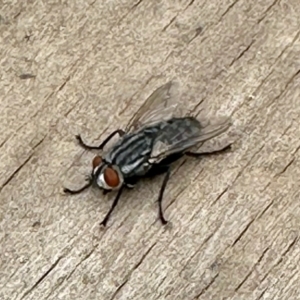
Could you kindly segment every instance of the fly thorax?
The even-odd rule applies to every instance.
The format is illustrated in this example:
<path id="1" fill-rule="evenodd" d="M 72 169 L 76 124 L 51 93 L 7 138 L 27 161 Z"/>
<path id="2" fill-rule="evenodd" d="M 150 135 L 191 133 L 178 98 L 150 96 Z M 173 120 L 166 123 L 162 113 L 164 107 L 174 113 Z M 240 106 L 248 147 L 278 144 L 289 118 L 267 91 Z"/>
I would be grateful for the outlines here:
<path id="1" fill-rule="evenodd" d="M 101 171 L 97 178 L 97 185 L 101 188 L 107 190 L 115 190 L 119 189 L 122 185 L 124 180 L 122 175 L 118 167 L 116 166 L 105 166 Z"/>

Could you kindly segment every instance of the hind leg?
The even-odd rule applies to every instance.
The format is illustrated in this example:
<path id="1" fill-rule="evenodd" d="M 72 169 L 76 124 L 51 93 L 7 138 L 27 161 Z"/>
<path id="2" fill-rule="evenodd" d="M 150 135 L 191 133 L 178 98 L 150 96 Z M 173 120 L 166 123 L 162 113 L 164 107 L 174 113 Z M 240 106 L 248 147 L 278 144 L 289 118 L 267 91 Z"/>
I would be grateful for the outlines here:
<path id="1" fill-rule="evenodd" d="M 213 151 L 209 152 L 189 152 L 191 151 L 185 152 L 185 155 L 193 157 L 207 156 L 210 155 L 220 154 L 225 152 L 231 149 L 232 144 L 230 144 L 218 150 Z"/>

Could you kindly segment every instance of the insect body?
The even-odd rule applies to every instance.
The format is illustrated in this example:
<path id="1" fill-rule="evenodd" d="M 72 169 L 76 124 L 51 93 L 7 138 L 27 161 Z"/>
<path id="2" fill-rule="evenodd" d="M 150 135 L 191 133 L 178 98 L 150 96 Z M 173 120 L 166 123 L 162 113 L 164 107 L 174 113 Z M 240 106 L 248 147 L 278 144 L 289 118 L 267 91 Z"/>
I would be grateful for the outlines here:
<path id="1" fill-rule="evenodd" d="M 88 150 L 96 149 L 102 150 L 111 138 L 117 134 L 121 137 L 114 145 L 110 147 L 104 155 L 100 156 L 95 156 L 92 163 L 93 167 L 91 175 L 87 177 L 87 184 L 78 190 L 63 189 L 66 193 L 75 194 L 79 193 L 95 183 L 105 193 L 116 190 L 117 194 L 110 209 L 101 223 L 105 226 L 111 214 L 118 202 L 124 188 L 133 188 L 141 178 L 149 178 L 161 174 L 165 174 L 158 198 L 159 210 L 159 216 L 163 225 L 167 223 L 162 211 L 162 200 L 165 189 L 170 176 L 170 168 L 173 163 L 185 155 L 190 156 L 198 157 L 210 154 L 220 153 L 230 148 L 231 144 L 217 151 L 200 153 L 190 151 L 190 149 L 198 144 L 216 136 L 226 131 L 231 124 L 228 118 L 216 124 L 205 124 L 194 117 L 190 116 L 175 115 L 180 103 L 175 101 L 177 94 L 176 87 L 176 83 L 170 81 L 156 90 L 148 99 L 129 124 L 125 130 L 119 129 L 113 132 L 98 146 L 90 146 L 84 143 L 79 135 L 77 139 L 82 147 Z"/>

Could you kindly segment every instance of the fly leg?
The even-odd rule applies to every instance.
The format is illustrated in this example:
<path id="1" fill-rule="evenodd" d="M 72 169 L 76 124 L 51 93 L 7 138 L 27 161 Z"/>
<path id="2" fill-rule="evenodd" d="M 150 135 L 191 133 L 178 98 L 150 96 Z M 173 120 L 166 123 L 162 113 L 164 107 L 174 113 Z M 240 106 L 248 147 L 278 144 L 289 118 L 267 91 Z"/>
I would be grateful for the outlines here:
<path id="1" fill-rule="evenodd" d="M 164 163 L 171 163 L 171 160 L 166 160 L 165 158 L 165 160 L 157 165 L 153 165 L 152 167 L 145 176 L 146 177 L 150 179 L 150 178 L 154 178 L 154 177 L 165 173 L 165 176 L 160 190 L 158 199 L 159 211 L 159 217 L 163 225 L 167 224 L 168 222 L 164 217 L 162 207 L 162 201 L 164 192 L 168 181 L 170 176 L 170 166 Z M 180 156 L 176 155 L 176 159 L 175 158 L 175 156 L 171 158 L 175 160 Z"/>
<path id="2" fill-rule="evenodd" d="M 88 181 L 86 185 L 85 185 L 79 189 L 75 190 L 73 190 L 66 188 L 63 189 L 64 193 L 73 194 L 78 194 L 85 190 L 91 186 L 93 182 L 92 178 L 89 176 L 87 176 L 86 179 L 86 181 Z"/>
<path id="3" fill-rule="evenodd" d="M 133 189 L 136 185 L 139 179 L 138 177 L 134 176 L 132 177 L 126 178 L 124 181 L 125 184 L 128 189 Z"/>
<path id="4" fill-rule="evenodd" d="M 161 187 L 158 199 L 159 211 L 159 216 L 161 221 L 163 225 L 167 224 L 168 222 L 164 217 L 162 207 L 162 201 L 164 192 L 168 181 L 170 177 L 170 167 L 168 166 L 166 166 L 166 173 Z"/>
<path id="5" fill-rule="evenodd" d="M 231 145 L 233 144 L 230 144 L 218 150 L 213 151 L 209 152 L 189 152 L 191 151 L 185 152 L 185 155 L 193 157 L 198 157 L 202 156 L 209 155 L 219 154 L 231 149 Z"/>
<path id="6" fill-rule="evenodd" d="M 119 190 L 117 195 L 113 202 L 113 203 L 110 209 L 103 220 L 100 224 L 101 225 L 103 225 L 105 227 L 110 216 L 117 204 L 122 193 L 124 186 L 122 186 Z"/>
<path id="7" fill-rule="evenodd" d="M 87 150 L 94 150 L 92 149 L 102 150 L 104 147 L 109 141 L 111 139 L 117 134 L 119 134 L 120 137 L 124 135 L 125 133 L 126 132 L 121 129 L 119 129 L 114 131 L 98 146 L 93 146 L 85 144 L 82 139 L 80 135 L 77 135 L 75 136 L 78 141 L 79 145 L 83 148 Z"/>

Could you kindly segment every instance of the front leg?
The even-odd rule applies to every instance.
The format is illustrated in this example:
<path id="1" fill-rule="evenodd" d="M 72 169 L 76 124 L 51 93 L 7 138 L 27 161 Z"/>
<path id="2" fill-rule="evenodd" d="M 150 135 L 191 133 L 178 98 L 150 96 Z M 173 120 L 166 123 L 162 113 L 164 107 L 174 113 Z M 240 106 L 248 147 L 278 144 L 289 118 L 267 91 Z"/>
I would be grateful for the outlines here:
<path id="1" fill-rule="evenodd" d="M 78 194 L 90 187 L 93 183 L 93 180 L 91 176 L 87 176 L 86 178 L 87 184 L 80 188 L 76 190 L 73 190 L 66 188 L 63 189 L 64 193 L 71 194 Z"/>
<path id="2" fill-rule="evenodd" d="M 85 143 L 83 141 L 80 135 L 77 135 L 75 136 L 78 141 L 79 145 L 83 148 L 87 150 L 102 150 L 107 143 L 118 133 L 121 138 L 125 133 L 126 132 L 121 129 L 118 129 L 113 132 L 98 146 L 94 146 L 88 145 Z"/>
<path id="3" fill-rule="evenodd" d="M 106 227 L 107 221 L 108 221 L 110 216 L 117 204 L 124 188 L 124 185 L 122 185 L 118 192 L 118 193 L 115 199 L 114 200 L 112 205 L 110 209 L 103 220 L 100 224 L 100 225 L 104 225 L 102 226 Z"/>

